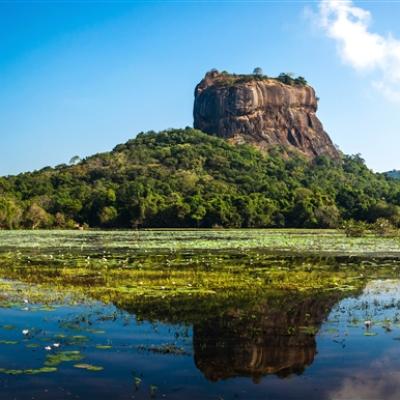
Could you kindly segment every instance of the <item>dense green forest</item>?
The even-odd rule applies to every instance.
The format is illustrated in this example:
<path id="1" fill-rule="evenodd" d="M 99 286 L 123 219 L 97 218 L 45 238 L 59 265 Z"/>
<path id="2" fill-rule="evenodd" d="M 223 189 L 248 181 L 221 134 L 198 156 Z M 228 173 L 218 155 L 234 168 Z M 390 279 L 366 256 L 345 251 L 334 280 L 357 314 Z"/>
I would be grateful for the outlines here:
<path id="1" fill-rule="evenodd" d="M 247 145 L 231 145 L 224 140 L 189 128 L 181 130 L 141 133 L 134 139 L 115 147 L 111 152 L 94 155 L 72 165 L 60 165 L 54 168 L 47 167 L 35 172 L 0 178 L 0 228 L 47 228 L 52 227 L 69 228 L 85 224 L 91 227 L 268 227 L 336 227 L 346 220 L 352 219 L 373 222 L 378 218 L 387 218 L 395 225 L 400 226 L 400 182 L 369 170 L 360 156 L 343 156 L 342 162 L 336 163 L 323 156 L 310 162 L 295 154 L 288 158 L 282 149 L 276 147 L 266 155 Z"/>

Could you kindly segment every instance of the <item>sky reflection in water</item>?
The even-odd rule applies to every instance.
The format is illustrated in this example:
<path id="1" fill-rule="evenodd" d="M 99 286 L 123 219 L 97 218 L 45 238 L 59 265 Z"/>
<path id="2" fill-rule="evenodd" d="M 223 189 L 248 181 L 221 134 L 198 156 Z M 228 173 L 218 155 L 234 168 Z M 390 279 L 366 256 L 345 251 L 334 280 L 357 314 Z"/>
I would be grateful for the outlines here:
<path id="1" fill-rule="evenodd" d="M 252 308 L 231 307 L 220 314 L 191 324 L 170 324 L 136 319 L 134 314 L 94 301 L 76 305 L 60 305 L 52 307 L 30 304 L 11 303 L 0 311 L 0 373 L 1 398 L 30 399 L 92 398 L 137 399 L 161 398 L 182 399 L 289 399 L 293 398 L 324 399 L 396 399 L 400 388 L 399 370 L 400 364 L 400 282 L 392 280 L 376 280 L 368 283 L 360 295 L 349 297 L 342 293 L 330 292 L 313 297 L 284 293 L 269 294 Z M 83 360 L 61 362 L 56 372 L 31 375 L 24 373 L 10 374 L 10 370 L 18 371 L 31 369 L 36 370 L 46 365 L 46 357 L 70 351 L 79 352 Z M 92 371 L 75 367 L 80 364 L 102 367 L 102 371 Z M 365 326 L 365 320 L 373 321 L 370 329 Z M 168 316 L 164 314 L 159 319 L 168 320 Z M 28 336 L 21 333 L 25 329 L 29 330 Z M 46 346 L 53 346 L 51 351 L 44 350 Z M 54 348 L 54 343 L 60 343 L 60 348 Z"/>

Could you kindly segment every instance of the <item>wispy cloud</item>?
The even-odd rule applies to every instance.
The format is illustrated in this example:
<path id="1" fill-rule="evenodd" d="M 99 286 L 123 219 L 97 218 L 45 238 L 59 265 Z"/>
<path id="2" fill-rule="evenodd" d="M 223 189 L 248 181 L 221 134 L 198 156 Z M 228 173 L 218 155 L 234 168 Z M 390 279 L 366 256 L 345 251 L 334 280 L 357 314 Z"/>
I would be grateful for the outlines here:
<path id="1" fill-rule="evenodd" d="M 400 101 L 400 41 L 392 36 L 384 36 L 372 31 L 370 27 L 372 16 L 368 10 L 355 6 L 353 2 L 349 0 L 321 0 L 319 4 L 318 17 L 318 23 L 328 36 L 336 41 L 338 46 L 338 50 L 343 62 L 349 65 L 358 71 L 377 72 L 379 76 L 372 84 L 390 99 Z"/>
<path id="2" fill-rule="evenodd" d="M 365 399 L 374 399 L 397 400 L 400 387 L 400 372 L 396 371 L 395 362 L 399 355 L 399 348 L 392 347 L 379 357 L 375 359 L 368 365 L 364 364 L 362 369 L 352 371 L 351 377 L 347 377 L 335 387 L 331 393 L 328 393 L 328 398 L 332 400 Z"/>

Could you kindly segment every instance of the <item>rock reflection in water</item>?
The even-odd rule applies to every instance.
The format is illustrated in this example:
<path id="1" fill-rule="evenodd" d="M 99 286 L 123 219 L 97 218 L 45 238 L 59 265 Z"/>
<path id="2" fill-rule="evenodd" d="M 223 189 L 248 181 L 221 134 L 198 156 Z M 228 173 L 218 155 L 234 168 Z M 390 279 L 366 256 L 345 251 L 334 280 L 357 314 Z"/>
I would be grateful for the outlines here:
<path id="1" fill-rule="evenodd" d="M 210 319 L 193 326 L 193 339 L 196 365 L 203 373 L 207 379 L 214 381 L 237 376 L 250 376 L 257 383 L 263 375 L 274 374 L 283 378 L 293 374 L 301 374 L 307 366 L 311 365 L 317 352 L 315 336 L 333 306 L 339 299 L 339 294 L 309 297 L 282 295 L 265 300 L 257 309 L 243 311 L 239 310 L 229 312 L 222 317 Z"/>

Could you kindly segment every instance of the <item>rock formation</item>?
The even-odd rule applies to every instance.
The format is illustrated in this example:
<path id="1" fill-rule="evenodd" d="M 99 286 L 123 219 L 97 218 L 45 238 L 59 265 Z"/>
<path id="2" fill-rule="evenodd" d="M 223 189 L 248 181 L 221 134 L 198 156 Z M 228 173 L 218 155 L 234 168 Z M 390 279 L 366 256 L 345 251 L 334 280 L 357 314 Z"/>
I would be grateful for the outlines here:
<path id="1" fill-rule="evenodd" d="M 318 101 L 313 88 L 306 84 L 285 84 L 276 79 L 247 75 L 231 75 L 214 71 L 206 74 L 205 78 L 196 86 L 195 92 L 194 115 L 194 127 L 207 133 L 228 139 L 233 143 L 248 143 L 254 145 L 260 149 L 265 150 L 275 145 L 283 146 L 289 154 L 294 149 L 310 159 L 323 154 L 334 159 L 340 158 L 338 152 L 316 115 Z"/>

